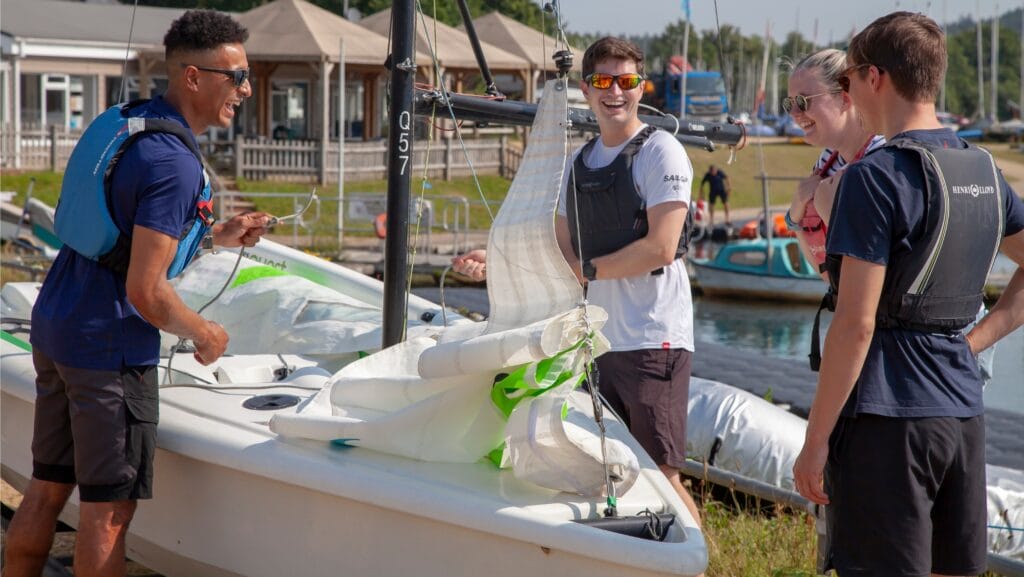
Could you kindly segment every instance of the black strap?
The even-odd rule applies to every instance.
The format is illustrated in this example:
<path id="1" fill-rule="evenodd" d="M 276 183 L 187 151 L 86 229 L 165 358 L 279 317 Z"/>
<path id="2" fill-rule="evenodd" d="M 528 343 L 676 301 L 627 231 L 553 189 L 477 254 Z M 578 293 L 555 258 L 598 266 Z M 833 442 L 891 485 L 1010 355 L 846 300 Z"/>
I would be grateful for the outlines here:
<path id="1" fill-rule="evenodd" d="M 811 370 L 815 372 L 819 371 L 821 363 L 820 325 L 821 313 L 824 310 L 835 311 L 835 295 L 830 289 L 823 297 L 813 323 L 811 339 L 811 348 L 809 356 L 809 362 Z"/>
<path id="2" fill-rule="evenodd" d="M 117 223 L 114 213 L 110 180 L 116 167 L 127 149 L 141 136 L 151 133 L 166 133 L 176 136 L 196 158 L 201 166 L 205 166 L 201 153 L 193 137 L 182 124 L 176 121 L 162 118 L 145 118 L 143 130 L 131 134 L 122 144 L 112 157 L 104 173 L 104 192 L 106 207 L 112 222 Z M 131 235 L 121 230 L 113 249 L 96 259 L 99 263 L 123 275 L 127 273 L 131 250 Z M 123 107 L 121 113 L 127 117 L 130 111 L 140 105 L 145 104 L 148 100 L 143 99 L 130 102 Z M 187 226 L 180 238 L 186 236 L 192 226 Z"/>

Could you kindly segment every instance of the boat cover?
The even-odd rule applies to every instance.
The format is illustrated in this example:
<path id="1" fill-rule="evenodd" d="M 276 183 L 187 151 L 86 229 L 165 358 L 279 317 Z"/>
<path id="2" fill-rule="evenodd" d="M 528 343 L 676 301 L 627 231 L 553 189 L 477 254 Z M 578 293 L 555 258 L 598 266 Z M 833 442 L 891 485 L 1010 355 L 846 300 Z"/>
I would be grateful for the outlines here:
<path id="1" fill-rule="evenodd" d="M 753 394 L 722 383 L 695 377 L 691 379 L 687 426 L 687 451 L 688 457 L 749 478 L 759 480 L 784 489 L 794 490 L 792 468 L 802 446 L 806 428 L 805 420 Z"/>

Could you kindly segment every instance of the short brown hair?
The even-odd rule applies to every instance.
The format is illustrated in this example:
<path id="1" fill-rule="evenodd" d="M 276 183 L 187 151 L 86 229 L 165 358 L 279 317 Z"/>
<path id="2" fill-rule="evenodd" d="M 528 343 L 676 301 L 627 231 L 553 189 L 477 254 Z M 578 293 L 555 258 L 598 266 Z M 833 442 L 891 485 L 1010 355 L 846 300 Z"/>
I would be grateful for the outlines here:
<path id="1" fill-rule="evenodd" d="M 898 94 L 912 102 L 934 101 L 942 86 L 947 66 L 947 54 L 945 37 L 940 27 L 926 15 L 902 11 L 892 13 L 876 20 L 851 39 L 847 55 L 848 65 L 866 64 L 875 65 L 889 75 Z"/>
<path id="2" fill-rule="evenodd" d="M 644 53 L 638 46 L 629 41 L 613 37 L 605 37 L 596 41 L 588 47 L 584 54 L 582 64 L 582 74 L 584 78 L 593 72 L 597 63 L 607 59 L 632 60 L 636 65 L 637 74 L 644 75 Z"/>

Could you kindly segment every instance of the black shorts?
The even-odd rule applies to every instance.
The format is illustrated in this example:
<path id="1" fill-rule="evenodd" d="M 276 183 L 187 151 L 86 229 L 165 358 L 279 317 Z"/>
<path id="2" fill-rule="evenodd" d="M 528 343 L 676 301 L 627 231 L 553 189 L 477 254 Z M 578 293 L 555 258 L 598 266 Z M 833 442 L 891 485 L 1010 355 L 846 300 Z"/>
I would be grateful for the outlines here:
<path id="1" fill-rule="evenodd" d="M 37 374 L 34 431 L 32 445 L 34 477 L 44 481 L 77 484 L 82 502 L 104 502 L 151 498 L 158 411 L 158 390 L 156 366 L 128 367 L 119 372 L 72 368 L 57 364 L 39 351 L 33 351 L 33 359 Z"/>
<path id="2" fill-rule="evenodd" d="M 686 433 L 689 385 L 691 369 L 692 353 L 683 349 L 649 349 L 630 351 L 608 352 L 596 359 L 599 377 L 599 391 L 612 409 L 624 422 L 638 442 L 657 464 L 681 468 L 686 460 Z"/>
<path id="3" fill-rule="evenodd" d="M 831 437 L 829 455 L 825 471 L 825 490 L 831 500 L 826 513 L 830 547 L 827 562 L 843 577 L 954 575 L 975 575 L 985 571 L 987 551 L 986 519 L 987 515 L 984 416 L 969 418 L 938 417 L 906 419 L 863 414 L 855 418 L 840 418 Z"/>
<path id="4" fill-rule="evenodd" d="M 709 194 L 709 204 L 713 206 L 715 204 L 716 200 L 720 198 L 723 204 L 728 203 L 729 197 L 729 192 L 725 191 L 718 191 L 712 190 Z"/>

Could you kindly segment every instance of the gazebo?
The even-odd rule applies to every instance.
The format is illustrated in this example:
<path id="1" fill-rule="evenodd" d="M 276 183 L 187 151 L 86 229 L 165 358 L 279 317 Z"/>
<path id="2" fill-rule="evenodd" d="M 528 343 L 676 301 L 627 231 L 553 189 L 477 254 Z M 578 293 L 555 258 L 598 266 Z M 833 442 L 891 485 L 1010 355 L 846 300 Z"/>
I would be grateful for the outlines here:
<path id="1" fill-rule="evenodd" d="M 428 16 L 424 15 L 416 21 L 417 50 L 430 58 L 432 53 L 437 56 L 440 76 L 451 75 L 452 82 L 447 86 L 455 92 L 461 92 L 464 88 L 464 81 L 471 76 L 480 75 L 479 67 L 470 40 L 465 32 L 438 21 Z M 489 68 L 496 73 L 508 73 L 518 76 L 528 83 L 531 66 L 531 62 L 481 39 L 480 45 Z M 391 25 L 391 9 L 386 9 L 366 17 L 359 21 L 359 25 L 384 36 L 388 35 Z M 432 66 L 431 60 L 417 60 L 421 67 Z"/>

